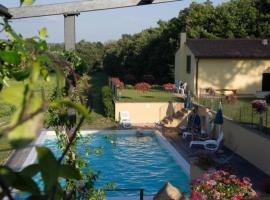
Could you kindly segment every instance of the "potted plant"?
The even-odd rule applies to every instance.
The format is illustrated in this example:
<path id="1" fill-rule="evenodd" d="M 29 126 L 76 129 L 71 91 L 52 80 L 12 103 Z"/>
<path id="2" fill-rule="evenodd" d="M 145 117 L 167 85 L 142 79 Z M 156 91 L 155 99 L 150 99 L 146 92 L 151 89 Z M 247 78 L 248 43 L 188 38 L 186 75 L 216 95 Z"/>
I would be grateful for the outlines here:
<path id="1" fill-rule="evenodd" d="M 245 177 L 241 179 L 223 170 L 219 170 L 214 172 L 204 174 L 203 179 L 196 179 L 191 185 L 191 200 L 257 200 L 258 198 L 257 193 L 253 190 L 251 182 L 249 178 Z"/>
<path id="2" fill-rule="evenodd" d="M 262 130 L 263 126 L 263 114 L 267 111 L 268 107 L 267 106 L 267 102 L 264 100 L 255 100 L 251 102 L 252 106 L 252 107 L 259 115 L 259 129 Z"/>

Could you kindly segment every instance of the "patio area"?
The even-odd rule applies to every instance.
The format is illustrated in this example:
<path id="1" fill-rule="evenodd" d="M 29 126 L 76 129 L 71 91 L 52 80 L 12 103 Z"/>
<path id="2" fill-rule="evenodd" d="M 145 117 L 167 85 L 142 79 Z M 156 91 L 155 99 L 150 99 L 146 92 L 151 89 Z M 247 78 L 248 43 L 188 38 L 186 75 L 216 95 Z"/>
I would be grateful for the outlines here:
<path id="1" fill-rule="evenodd" d="M 239 177 L 248 177 L 250 178 L 255 190 L 260 194 L 264 193 L 263 192 L 263 180 L 270 178 L 268 175 L 241 157 L 224 146 L 221 147 L 221 152 L 217 153 L 210 153 L 203 149 L 199 148 L 189 148 L 190 140 L 188 139 L 183 139 L 181 134 L 177 133 L 175 130 L 171 131 L 167 130 L 163 131 L 163 135 L 174 147 L 189 163 L 194 163 L 198 166 L 199 165 L 204 168 L 208 168 L 210 171 L 213 166 L 216 169 L 225 169 L 235 175 Z M 270 197 L 269 195 L 267 196 L 262 195 L 261 197 L 265 199 L 269 199 Z"/>

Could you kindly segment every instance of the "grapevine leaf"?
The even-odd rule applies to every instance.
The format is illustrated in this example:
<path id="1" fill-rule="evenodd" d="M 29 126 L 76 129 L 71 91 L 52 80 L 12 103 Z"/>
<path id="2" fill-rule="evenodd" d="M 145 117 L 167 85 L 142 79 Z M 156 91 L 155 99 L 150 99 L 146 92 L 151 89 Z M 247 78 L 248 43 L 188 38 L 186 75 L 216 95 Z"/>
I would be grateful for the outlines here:
<path id="1" fill-rule="evenodd" d="M 24 168 L 20 173 L 21 176 L 28 177 L 32 177 L 36 175 L 39 171 L 39 167 L 38 164 L 33 164 L 31 165 L 30 165 Z"/>
<path id="2" fill-rule="evenodd" d="M 26 146 L 32 142 L 35 138 L 36 137 L 38 132 L 42 126 L 42 114 L 40 114 L 35 117 L 18 126 L 11 131 L 10 131 L 8 135 L 8 139 L 11 145 L 15 148 L 22 148 Z"/>
<path id="3" fill-rule="evenodd" d="M 0 166 L 0 175 L 3 180 L 10 186 L 21 191 L 29 192 L 33 194 L 39 194 L 40 192 L 38 187 L 34 181 L 30 178 L 28 177 L 20 176 L 20 174 L 12 171 L 10 168 L 2 166 L 1 168 Z"/>
<path id="4" fill-rule="evenodd" d="M 18 53 L 14 51 L 1 51 L 0 53 L 0 57 L 1 59 L 9 64 L 11 64 L 18 65 L 20 62 L 20 58 Z"/>
<path id="5" fill-rule="evenodd" d="M 47 29 L 43 27 L 43 29 L 42 27 L 39 31 L 39 36 L 41 39 L 45 39 L 46 38 L 48 34 L 48 30 Z"/>
<path id="6" fill-rule="evenodd" d="M 61 165 L 60 167 L 59 174 L 60 172 L 59 176 L 67 179 L 74 179 L 79 180 L 81 179 L 81 175 L 79 170 L 76 168 L 69 165 Z"/>
<path id="7" fill-rule="evenodd" d="M 14 78 L 18 81 L 21 81 L 29 77 L 30 73 L 30 70 L 28 69 L 24 69 L 26 70 L 16 71 L 12 73 L 12 74 Z"/>
<path id="8" fill-rule="evenodd" d="M 24 85 L 22 84 L 17 84 L 11 87 L 8 87 L 3 89 L 0 94 L 0 99 L 7 103 L 14 105 L 17 107 L 19 107 L 22 103 L 23 94 L 24 90 Z"/>
<path id="9" fill-rule="evenodd" d="M 36 147 L 36 149 L 38 156 L 39 165 L 41 173 L 42 178 L 44 182 L 45 187 L 45 191 L 48 192 L 57 184 L 57 180 L 59 173 L 59 165 L 54 155 L 53 154 L 50 150 L 50 149 L 43 147 Z"/>
<path id="10" fill-rule="evenodd" d="M 28 6 L 33 4 L 35 1 L 36 0 L 20 0 L 21 5 L 28 5 Z"/>

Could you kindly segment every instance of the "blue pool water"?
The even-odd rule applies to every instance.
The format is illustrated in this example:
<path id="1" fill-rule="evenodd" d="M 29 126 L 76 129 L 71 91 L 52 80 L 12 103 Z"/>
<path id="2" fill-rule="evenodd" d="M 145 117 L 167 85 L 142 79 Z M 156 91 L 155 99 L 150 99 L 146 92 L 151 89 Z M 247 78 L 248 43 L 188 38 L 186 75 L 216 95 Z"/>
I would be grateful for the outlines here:
<path id="1" fill-rule="evenodd" d="M 189 193 L 189 178 L 171 156 L 169 152 L 160 145 L 154 133 L 152 132 L 145 133 L 143 137 L 136 136 L 135 131 L 104 131 L 92 135 L 92 137 L 89 143 L 85 143 L 81 142 L 78 146 L 78 150 L 83 157 L 89 162 L 89 164 L 95 172 L 99 171 L 100 173 L 99 179 L 96 184 L 97 187 L 101 187 L 108 183 L 114 183 L 114 187 L 121 189 L 144 188 L 144 194 L 147 196 L 152 196 L 168 181 L 179 188 L 183 193 Z M 60 153 L 56 145 L 56 141 L 55 137 L 49 137 L 44 141 L 44 145 L 50 148 L 59 157 Z M 138 192 L 107 192 L 106 196 L 138 196 Z M 97 155 L 92 152 L 96 148 L 102 148 L 102 155 Z M 90 149 L 90 155 L 84 150 L 88 148 Z M 82 169 L 86 172 L 90 170 L 86 168 Z"/>

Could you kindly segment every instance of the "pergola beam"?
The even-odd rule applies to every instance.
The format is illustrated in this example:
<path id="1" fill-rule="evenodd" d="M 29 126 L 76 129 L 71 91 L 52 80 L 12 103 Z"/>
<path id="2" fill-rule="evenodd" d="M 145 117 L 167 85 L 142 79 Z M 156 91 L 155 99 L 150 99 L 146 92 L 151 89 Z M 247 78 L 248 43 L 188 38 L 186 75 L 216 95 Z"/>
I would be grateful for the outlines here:
<path id="1" fill-rule="evenodd" d="M 64 15 L 68 13 L 78 13 L 91 11 L 111 9 L 129 7 L 144 5 L 151 4 L 156 4 L 169 2 L 180 1 L 178 0 L 90 0 L 86 1 L 80 1 L 64 3 L 44 5 L 30 6 L 26 6 L 13 8 L 9 8 L 8 11 L 12 16 L 12 19 L 38 17 L 56 15 Z"/>
<path id="2" fill-rule="evenodd" d="M 8 10 L 9 9 L 4 6 L 0 4 L 0 16 L 8 18 L 11 18 L 12 16 L 8 11 Z"/>

